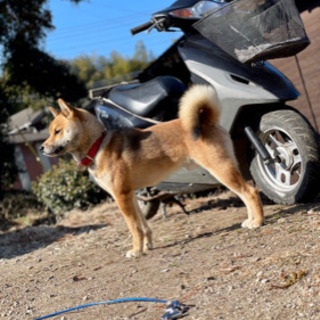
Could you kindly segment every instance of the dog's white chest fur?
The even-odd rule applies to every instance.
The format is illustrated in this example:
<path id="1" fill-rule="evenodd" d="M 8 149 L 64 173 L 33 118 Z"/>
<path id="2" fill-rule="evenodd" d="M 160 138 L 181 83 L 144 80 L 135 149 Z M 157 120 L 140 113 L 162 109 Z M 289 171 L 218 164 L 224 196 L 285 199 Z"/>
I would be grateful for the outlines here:
<path id="1" fill-rule="evenodd" d="M 99 186 L 107 192 L 112 196 L 113 196 L 113 194 L 111 188 L 111 179 L 109 175 L 104 174 L 103 177 L 99 178 L 100 177 L 95 176 L 93 171 L 89 169 L 89 172 L 90 180 L 97 184 Z"/>

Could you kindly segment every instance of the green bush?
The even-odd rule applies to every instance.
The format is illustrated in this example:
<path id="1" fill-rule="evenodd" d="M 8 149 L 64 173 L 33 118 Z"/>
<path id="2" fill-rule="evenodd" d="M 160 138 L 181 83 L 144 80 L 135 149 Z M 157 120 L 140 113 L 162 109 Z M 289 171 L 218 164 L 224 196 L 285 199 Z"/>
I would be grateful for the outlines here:
<path id="1" fill-rule="evenodd" d="M 2 219 L 11 220 L 16 218 L 25 216 L 31 211 L 40 210 L 41 206 L 38 202 L 34 194 L 26 191 L 12 190 L 2 193 L 2 198 L 0 201 L 0 220 Z"/>
<path id="2" fill-rule="evenodd" d="M 60 214 L 75 208 L 86 209 L 90 206 L 98 203 L 105 199 L 107 195 L 106 192 L 92 182 L 89 178 L 87 171 L 81 171 L 74 161 L 59 159 L 58 164 L 53 166 L 52 170 L 48 171 L 41 176 L 38 181 L 33 183 L 32 188 L 39 202 L 43 203 L 46 207 L 56 214 Z"/>

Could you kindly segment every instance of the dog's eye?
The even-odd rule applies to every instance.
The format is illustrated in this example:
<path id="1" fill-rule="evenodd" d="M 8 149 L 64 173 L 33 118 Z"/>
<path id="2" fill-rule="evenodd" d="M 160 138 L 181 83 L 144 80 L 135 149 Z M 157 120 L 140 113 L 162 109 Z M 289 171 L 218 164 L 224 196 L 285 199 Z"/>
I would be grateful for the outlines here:
<path id="1" fill-rule="evenodd" d="M 60 133 L 62 131 L 60 130 L 55 130 L 54 133 L 56 135 Z"/>

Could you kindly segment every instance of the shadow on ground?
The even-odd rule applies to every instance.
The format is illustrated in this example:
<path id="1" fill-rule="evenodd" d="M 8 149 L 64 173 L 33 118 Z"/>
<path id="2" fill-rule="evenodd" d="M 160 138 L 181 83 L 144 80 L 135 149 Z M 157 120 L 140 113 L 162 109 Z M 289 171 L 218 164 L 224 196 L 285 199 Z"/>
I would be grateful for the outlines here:
<path id="1" fill-rule="evenodd" d="M 98 225 L 90 225 L 78 227 L 50 226 L 46 226 L 28 227 L 8 232 L 3 232 L 0 236 L 0 259 L 9 259 L 17 257 L 47 246 L 53 243 L 62 239 L 68 235 L 77 235 L 90 232 L 92 230 L 97 230 L 109 226 L 106 224 L 102 224 Z"/>
<path id="2" fill-rule="evenodd" d="M 272 214 L 265 217 L 265 225 L 277 223 L 279 219 L 282 219 L 298 213 L 303 212 L 307 213 L 309 210 L 320 211 L 319 198 L 314 201 L 306 204 L 297 204 L 290 206 L 286 207 L 282 207 L 278 210 Z M 231 232 L 237 230 L 241 230 L 242 228 L 240 222 L 227 227 L 217 230 L 210 232 L 206 232 L 200 233 L 189 238 L 179 241 L 175 241 L 166 245 L 155 248 L 156 249 L 162 249 L 177 246 L 183 246 L 191 242 L 203 239 L 212 237 L 219 234 L 223 234 L 226 232 Z M 245 207 L 241 200 L 237 197 L 231 197 L 227 199 L 220 199 L 217 201 L 210 201 L 206 204 L 193 209 L 189 214 L 197 214 L 205 210 L 210 210 L 219 208 L 221 210 L 226 210 L 233 207 Z M 261 198 L 263 205 L 269 205 L 274 204 L 270 200 L 263 196 Z"/>
<path id="3" fill-rule="evenodd" d="M 235 196 L 230 196 L 229 198 L 225 199 L 211 200 L 209 196 L 208 198 L 208 202 L 196 208 L 192 209 L 189 213 L 191 214 L 200 213 L 201 211 L 214 209 L 225 210 L 232 208 L 237 208 L 244 207 L 244 204 L 239 197 Z M 270 205 L 275 204 L 274 203 L 261 193 L 259 193 L 263 206 L 268 205 Z"/>

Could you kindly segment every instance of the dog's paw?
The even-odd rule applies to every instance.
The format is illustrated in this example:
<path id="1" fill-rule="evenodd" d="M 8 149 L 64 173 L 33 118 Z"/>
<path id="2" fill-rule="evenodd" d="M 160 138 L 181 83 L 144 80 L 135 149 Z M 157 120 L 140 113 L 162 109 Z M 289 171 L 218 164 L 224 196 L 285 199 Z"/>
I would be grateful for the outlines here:
<path id="1" fill-rule="evenodd" d="M 130 250 L 126 253 L 126 257 L 129 258 L 135 257 L 139 257 L 145 254 L 144 253 L 144 252 L 140 251 L 142 250 L 137 250 L 133 249 L 131 250 Z"/>
<path id="2" fill-rule="evenodd" d="M 144 244 L 144 246 L 143 251 L 146 252 L 149 250 L 152 250 L 153 248 L 153 243 L 149 241 L 146 241 Z"/>
<path id="3" fill-rule="evenodd" d="M 242 228 L 246 228 L 253 229 L 260 227 L 263 223 L 264 222 L 255 222 L 257 221 L 250 219 L 248 219 L 244 221 L 241 225 Z"/>

